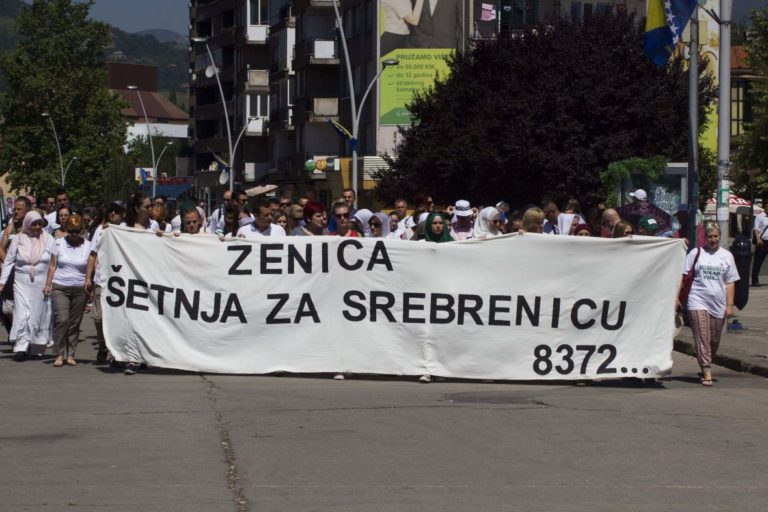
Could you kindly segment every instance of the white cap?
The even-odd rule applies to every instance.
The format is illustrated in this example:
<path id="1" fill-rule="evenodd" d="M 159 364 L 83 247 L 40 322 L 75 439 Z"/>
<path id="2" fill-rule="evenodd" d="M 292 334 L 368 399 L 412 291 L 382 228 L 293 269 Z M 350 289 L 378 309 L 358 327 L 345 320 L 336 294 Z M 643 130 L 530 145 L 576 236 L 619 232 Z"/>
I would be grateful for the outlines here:
<path id="1" fill-rule="evenodd" d="M 463 217 L 467 216 L 471 216 L 473 212 L 472 211 L 469 201 L 465 200 L 459 200 L 455 202 L 455 207 L 453 211 L 454 215 Z"/>
<path id="2" fill-rule="evenodd" d="M 633 192 L 629 193 L 629 196 L 635 198 L 640 201 L 647 201 L 648 197 L 646 191 L 642 189 L 638 189 Z"/>

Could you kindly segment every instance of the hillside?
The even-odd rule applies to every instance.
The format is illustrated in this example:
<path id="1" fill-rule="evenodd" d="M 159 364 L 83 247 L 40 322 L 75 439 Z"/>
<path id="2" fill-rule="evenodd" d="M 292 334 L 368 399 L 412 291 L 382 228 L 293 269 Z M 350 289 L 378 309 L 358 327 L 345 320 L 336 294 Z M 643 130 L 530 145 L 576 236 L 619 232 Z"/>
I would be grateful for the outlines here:
<path id="1" fill-rule="evenodd" d="M 107 49 L 105 57 L 107 61 L 115 61 L 140 64 L 154 65 L 159 68 L 159 80 L 158 89 L 163 90 L 175 90 L 180 91 L 185 88 L 188 80 L 188 52 L 187 47 L 171 42 L 160 42 L 155 36 L 147 34 L 143 35 L 128 33 L 112 27 L 113 46 Z"/>
<path id="2" fill-rule="evenodd" d="M 150 35 L 155 37 L 159 41 L 163 43 L 187 44 L 188 36 L 183 35 L 171 30 L 163 29 L 151 29 L 139 31 L 134 33 L 136 35 Z"/>
<path id="3" fill-rule="evenodd" d="M 188 79 L 188 55 L 186 45 L 181 45 L 174 42 L 160 42 L 154 35 L 146 34 L 132 34 L 113 27 L 112 32 L 112 39 L 113 43 L 105 52 L 105 60 L 132 63 L 154 65 L 159 68 L 159 80 L 158 89 L 163 90 L 175 90 L 180 92 L 185 90 Z M 0 0 L 0 51 L 9 50 L 14 47 L 18 39 L 13 27 L 14 19 L 24 5 L 23 0 Z M 0 90 L 3 89 L 2 77 L 0 77 Z M 179 35 L 169 31 L 159 31 L 174 34 L 177 39 Z"/>

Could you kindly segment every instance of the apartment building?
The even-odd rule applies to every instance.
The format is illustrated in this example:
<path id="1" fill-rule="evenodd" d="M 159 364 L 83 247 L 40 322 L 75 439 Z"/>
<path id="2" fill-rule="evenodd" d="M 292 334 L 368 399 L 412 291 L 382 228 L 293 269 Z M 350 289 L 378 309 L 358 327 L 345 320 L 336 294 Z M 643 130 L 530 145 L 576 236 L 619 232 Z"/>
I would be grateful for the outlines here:
<path id="1" fill-rule="evenodd" d="M 198 178 L 198 185 L 215 188 L 219 174 L 214 155 L 232 164 L 235 182 L 239 185 L 257 181 L 265 176 L 271 167 L 269 132 L 269 102 L 270 92 L 269 75 L 271 59 L 268 43 L 270 0 L 190 0 L 190 100 L 191 134 L 193 141 L 194 164 Z M 231 136 L 234 158 L 229 153 L 229 140 Z"/>
<path id="2" fill-rule="evenodd" d="M 190 49 L 192 135 L 194 142 L 195 166 L 203 182 L 215 186 L 218 175 L 212 153 L 228 159 L 226 123 L 221 98 L 206 44 L 219 71 L 233 142 L 243 133 L 234 158 L 235 181 L 245 186 L 267 182 L 279 184 L 282 190 L 300 194 L 315 190 L 317 198 L 329 200 L 350 183 L 349 162 L 351 142 L 335 130 L 329 121 L 337 121 L 351 131 L 354 122 L 350 100 L 354 93 L 360 119 L 358 133 L 359 190 L 372 189 L 371 173 L 384 164 L 379 155 L 395 147 L 398 124 L 408 124 L 404 107 L 410 93 L 399 88 L 400 121 L 393 121 L 383 102 L 393 89 L 393 80 L 400 80 L 410 68 L 406 64 L 385 72 L 379 82 L 373 82 L 381 68 L 380 36 L 386 22 L 381 0 L 337 0 L 350 61 L 348 73 L 335 18 L 333 0 L 191 0 L 190 5 L 190 37 L 205 37 L 207 43 L 193 42 Z M 462 51 L 473 37 L 493 37 L 503 30 L 519 30 L 531 25 L 546 24 L 564 16 L 577 19 L 605 10 L 645 13 L 645 0 L 572 1 L 568 0 L 452 0 L 457 13 L 454 30 L 456 42 L 449 50 Z M 433 49 L 406 44 L 402 51 L 425 56 Z M 304 166 L 310 160 L 329 162 L 326 168 L 308 172 Z M 360 109 L 365 90 L 373 83 L 371 93 Z"/>

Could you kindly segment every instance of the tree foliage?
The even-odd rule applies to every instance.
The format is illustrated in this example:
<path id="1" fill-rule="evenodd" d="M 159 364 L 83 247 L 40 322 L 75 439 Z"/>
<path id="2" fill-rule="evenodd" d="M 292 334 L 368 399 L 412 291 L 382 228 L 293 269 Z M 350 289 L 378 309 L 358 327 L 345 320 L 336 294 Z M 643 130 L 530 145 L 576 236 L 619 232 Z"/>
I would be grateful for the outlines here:
<path id="1" fill-rule="evenodd" d="M 15 191 L 26 189 L 35 194 L 50 192 L 60 185 L 60 161 L 50 119 L 54 123 L 66 167 L 73 157 L 77 157 L 66 177 L 66 187 L 75 201 L 82 203 L 102 198 L 105 171 L 122 151 L 126 135 L 126 127 L 120 112 L 123 102 L 106 89 L 106 74 L 102 64 L 103 51 L 109 43 L 109 26 L 86 19 L 92 2 L 75 2 L 71 0 L 36 0 L 29 6 L 25 6 L 16 19 L 16 29 L 20 38 L 15 50 L 0 55 L 0 71 L 9 86 L 0 106 L 4 120 L 0 150 L 0 170 Z M 42 117 L 45 111 L 51 117 Z"/>
<path id="2" fill-rule="evenodd" d="M 587 17 L 582 24 L 564 20 L 551 27 L 531 29 L 519 36 L 478 43 L 471 52 L 453 58 L 450 75 L 424 94 L 418 94 L 409 107 L 415 118 L 410 127 L 401 130 L 401 140 L 388 160 L 392 169 L 379 172 L 378 196 L 385 201 L 426 190 L 442 202 L 468 197 L 482 205 L 505 199 L 518 206 L 549 196 L 559 201 L 573 195 L 591 204 L 607 194 L 598 176 L 611 163 L 632 157 L 649 158 L 660 154 L 670 160 L 687 160 L 687 75 L 682 57 L 673 58 L 665 69 L 658 69 L 642 55 L 642 28 L 632 16 L 606 14 Z M 704 120 L 715 93 L 711 77 L 705 76 L 700 82 L 700 120 Z"/>
<path id="3" fill-rule="evenodd" d="M 764 80 L 751 81 L 750 97 L 752 104 L 753 122 L 745 124 L 745 133 L 736 139 L 737 150 L 733 158 L 734 164 L 731 174 L 734 182 L 734 189 L 738 192 L 744 192 L 749 186 L 749 177 L 746 171 L 755 169 L 759 172 L 755 179 L 755 194 L 768 200 L 768 83 Z M 745 44 L 747 53 L 748 64 L 758 76 L 768 77 L 768 11 L 764 10 L 759 11 L 755 10 L 752 14 L 749 35 Z"/>

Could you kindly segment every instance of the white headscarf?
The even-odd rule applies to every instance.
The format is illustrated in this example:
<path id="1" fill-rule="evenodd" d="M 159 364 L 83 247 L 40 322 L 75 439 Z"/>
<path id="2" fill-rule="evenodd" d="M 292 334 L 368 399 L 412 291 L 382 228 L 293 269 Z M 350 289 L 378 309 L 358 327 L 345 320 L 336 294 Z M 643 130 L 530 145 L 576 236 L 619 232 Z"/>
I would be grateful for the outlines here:
<path id="1" fill-rule="evenodd" d="M 481 210 L 478 215 L 473 228 L 473 238 L 478 239 L 494 237 L 500 234 L 498 226 L 491 223 L 494 217 L 499 216 L 499 211 L 494 207 L 486 207 Z"/>
<path id="2" fill-rule="evenodd" d="M 364 237 L 370 237 L 372 236 L 368 222 L 373 214 L 369 209 L 361 209 L 357 210 L 353 216 L 354 219 L 358 220 L 361 224 L 364 231 Z"/>
<path id="3" fill-rule="evenodd" d="M 33 223 L 43 220 L 42 216 L 36 211 L 32 210 L 25 215 L 21 228 L 21 232 L 18 236 L 18 254 L 20 259 L 28 262 L 29 267 L 30 280 L 34 281 L 35 273 L 35 267 L 42 257 L 47 246 L 49 235 L 43 229 L 38 236 L 32 236 L 31 227 Z"/>
<path id="4" fill-rule="evenodd" d="M 391 230 L 391 222 L 389 217 L 390 216 L 383 212 L 377 212 L 373 214 L 381 223 L 381 234 L 380 238 L 388 238 Z"/>

